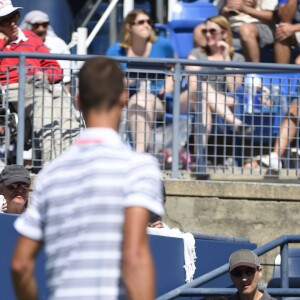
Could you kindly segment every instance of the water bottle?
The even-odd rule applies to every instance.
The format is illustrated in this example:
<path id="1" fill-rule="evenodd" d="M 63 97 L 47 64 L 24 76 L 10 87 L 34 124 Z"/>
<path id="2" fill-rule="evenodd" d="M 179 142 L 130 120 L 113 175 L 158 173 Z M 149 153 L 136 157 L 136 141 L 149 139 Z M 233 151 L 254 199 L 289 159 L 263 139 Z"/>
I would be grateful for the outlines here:
<path id="1" fill-rule="evenodd" d="M 261 78 L 256 74 L 248 74 L 245 78 L 245 83 L 244 81 L 245 89 L 245 94 L 246 94 L 244 111 L 247 113 L 253 113 L 254 111 L 254 102 L 255 102 L 254 98 L 257 93 L 258 90 L 261 89 Z"/>
<path id="2" fill-rule="evenodd" d="M 260 87 L 255 94 L 253 100 L 254 98 L 253 103 L 253 111 L 254 113 L 258 113 L 261 112 L 262 108 L 262 90 Z"/>

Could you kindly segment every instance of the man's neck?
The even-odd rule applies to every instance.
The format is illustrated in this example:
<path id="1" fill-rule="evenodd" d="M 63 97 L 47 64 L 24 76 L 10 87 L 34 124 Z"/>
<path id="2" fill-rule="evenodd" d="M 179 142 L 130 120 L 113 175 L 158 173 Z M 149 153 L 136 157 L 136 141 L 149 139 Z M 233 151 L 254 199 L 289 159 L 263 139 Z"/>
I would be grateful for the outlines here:
<path id="1" fill-rule="evenodd" d="M 261 299 L 261 298 L 263 295 L 262 291 L 261 293 L 257 288 L 257 290 L 250 294 L 245 294 L 247 295 L 239 293 L 239 300 L 257 300 Z"/>
<path id="2" fill-rule="evenodd" d="M 102 128 L 100 127 L 107 128 L 111 128 L 117 131 L 119 130 L 119 126 L 121 115 L 121 108 L 117 107 L 115 107 L 108 111 L 101 111 L 101 112 L 94 110 L 90 111 L 85 119 L 87 129 L 88 128 L 93 128 L 97 127 Z"/>

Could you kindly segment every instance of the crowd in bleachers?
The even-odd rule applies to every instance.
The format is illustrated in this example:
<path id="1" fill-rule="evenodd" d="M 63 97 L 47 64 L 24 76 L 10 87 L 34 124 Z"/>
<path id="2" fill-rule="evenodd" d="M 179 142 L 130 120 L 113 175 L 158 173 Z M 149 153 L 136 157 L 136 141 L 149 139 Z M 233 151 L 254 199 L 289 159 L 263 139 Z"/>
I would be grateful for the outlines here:
<path id="1" fill-rule="evenodd" d="M 245 61 L 256 63 L 270 61 L 281 63 L 297 63 L 299 59 L 297 53 L 300 28 L 298 26 L 299 3 L 291 0 L 270 1 L 264 0 L 213 0 L 181 0 L 171 8 L 171 18 L 164 26 L 155 24 L 150 5 L 142 7 L 141 2 L 149 3 L 145 1 L 139 1 L 138 9 L 131 11 L 124 20 L 119 40 L 106 48 L 106 55 L 143 58 L 186 58 L 192 61 L 225 62 L 240 63 Z M 127 137 L 131 146 L 141 152 L 152 152 L 154 131 L 166 121 L 166 115 L 172 115 L 174 101 L 180 101 L 180 114 L 193 121 L 191 137 L 187 137 L 180 150 L 185 163 L 193 164 L 197 159 L 196 154 L 200 130 L 204 147 L 209 146 L 209 139 L 215 132 L 220 123 L 225 133 L 256 139 L 261 138 L 255 121 L 246 119 L 245 114 L 252 112 L 240 108 L 242 102 L 249 101 L 252 96 L 245 83 L 245 76 L 237 73 L 233 67 L 227 74 L 210 75 L 210 72 L 229 69 L 212 66 L 198 66 L 187 65 L 183 71 L 187 75 L 183 76 L 180 99 L 174 99 L 174 79 L 171 75 L 158 78 L 149 78 L 147 74 L 148 66 L 144 66 L 144 78 L 127 78 L 128 105 L 122 114 L 129 130 Z M 297 94 L 289 98 L 290 89 L 284 96 L 288 99 L 284 107 L 280 107 L 276 130 L 270 133 L 271 146 L 260 151 L 254 151 L 236 162 L 240 166 L 248 166 L 249 158 L 251 167 L 265 167 L 277 170 L 282 168 L 282 157 L 297 134 L 299 114 Z M 24 16 L 19 30 L 31 30 L 41 38 L 52 53 L 69 53 L 68 46 L 53 32 L 48 14 L 40 11 L 34 11 Z M 249 110 L 258 112 L 267 111 L 274 113 L 275 93 L 271 82 L 267 87 L 260 83 L 255 85 L 252 76 L 249 80 L 255 89 L 253 97 L 261 102 Z M 2 28 L 13 22 L 16 26 L 20 14 L 19 9 L 11 12 L 8 18 L 2 18 Z M 67 62 L 59 61 L 64 73 L 64 86 L 68 86 L 70 79 L 70 64 L 62 65 Z M 51 82 L 50 75 L 39 78 L 52 84 L 56 83 L 61 74 L 57 74 L 55 80 Z M 68 96 L 69 88 L 62 93 L 58 92 L 58 98 Z M 4 46 L 5 51 L 17 51 L 9 46 Z M 61 145 L 54 150 L 59 152 L 65 147 Z M 48 138 L 47 131 L 38 133 Z M 76 116 L 73 112 L 66 120 L 69 124 L 69 118 Z M 121 64 L 123 71 L 127 70 L 126 64 Z M 51 157 L 57 156 L 48 149 Z M 196 72 L 203 72 L 200 79 Z M 278 86 L 282 94 L 281 81 Z M 7 43 L 5 33 L 2 38 Z M 227 153 L 221 163 L 226 161 Z M 172 67 L 165 69 L 172 72 Z M 49 99 L 53 100 L 54 92 Z M 203 103 L 200 110 L 199 102 Z M 194 76 L 188 73 L 195 72 Z M 5 79 L 2 84 L 6 86 Z M 243 93 L 243 97 L 237 96 Z M 51 160 L 47 158 L 41 161 Z"/>

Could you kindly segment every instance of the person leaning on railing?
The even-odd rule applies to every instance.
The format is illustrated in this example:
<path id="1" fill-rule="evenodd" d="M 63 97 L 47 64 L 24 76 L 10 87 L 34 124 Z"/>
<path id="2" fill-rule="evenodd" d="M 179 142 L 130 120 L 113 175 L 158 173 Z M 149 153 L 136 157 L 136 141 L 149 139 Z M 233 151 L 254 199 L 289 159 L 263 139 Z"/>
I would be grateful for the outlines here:
<path id="1" fill-rule="evenodd" d="M 214 67 L 188 66 L 185 69 L 192 71 L 207 70 L 208 75 L 202 75 L 202 113 L 203 135 L 203 143 L 207 144 L 207 136 L 210 132 L 212 127 L 212 113 L 214 112 L 226 120 L 227 123 L 233 125 L 235 131 L 241 134 L 252 135 L 253 128 L 243 123 L 240 119 L 236 118 L 230 108 L 234 108 L 234 97 L 227 94 L 234 93 L 237 88 L 241 85 L 243 80 L 242 76 L 229 74 L 230 75 L 209 75 L 209 71 L 218 69 L 220 68 Z M 232 34 L 229 23 L 225 17 L 221 16 L 217 16 L 206 19 L 205 23 L 205 28 L 202 29 L 202 32 L 206 37 L 207 46 L 202 48 L 198 47 L 193 49 L 188 56 L 188 59 L 195 60 L 224 61 L 231 62 L 243 62 L 244 58 L 241 54 L 234 52 L 232 44 Z M 181 112 L 186 113 L 197 112 L 197 100 L 198 96 L 197 75 L 190 75 L 188 79 L 188 89 L 183 92 L 180 97 L 181 107 Z"/>
<path id="2" fill-rule="evenodd" d="M 263 273 L 263 270 L 258 257 L 253 251 L 246 249 L 241 249 L 231 254 L 229 261 L 229 266 L 230 276 L 233 283 L 235 287 L 238 290 L 236 294 L 229 298 L 229 300 L 277 300 L 271 297 L 267 292 L 259 289 L 258 285 Z"/>
<path id="3" fill-rule="evenodd" d="M 149 146 L 151 136 L 152 124 L 158 119 L 162 119 L 165 110 L 163 101 L 159 98 L 163 98 L 163 94 L 172 91 L 173 87 L 172 78 L 166 76 L 166 81 L 150 81 L 146 80 L 130 79 L 127 83 L 129 94 L 128 111 L 130 123 L 131 134 L 136 150 L 140 152 L 146 152 Z M 152 27 L 152 22 L 148 14 L 144 10 L 136 9 L 128 13 L 124 22 L 121 37 L 121 42 L 113 45 L 105 52 L 109 56 L 121 56 L 147 58 L 174 58 L 174 51 L 170 43 L 165 39 L 161 37 L 157 37 Z M 122 63 L 122 67 L 125 71 L 126 66 Z M 147 72 L 147 67 L 144 71 Z M 164 88 L 164 82 L 166 86 Z"/>
<path id="4" fill-rule="evenodd" d="M 40 37 L 51 53 L 64 54 L 71 54 L 70 50 L 66 42 L 56 35 L 50 23 L 49 15 L 39 10 L 32 10 L 24 16 L 24 18 L 19 26 L 23 30 L 30 30 Z M 70 61 L 64 60 L 58 60 L 58 62 L 63 71 L 64 75 L 63 77 L 63 81 L 66 87 L 70 90 L 70 80 L 71 82 L 70 73 Z"/>
<path id="5" fill-rule="evenodd" d="M 29 193 L 31 182 L 30 175 L 28 171 L 24 166 L 18 165 L 9 165 L 2 170 L 0 174 L 0 213 L 16 214 L 20 214 L 24 212 L 28 205 L 29 197 Z"/>
<path id="6" fill-rule="evenodd" d="M 0 2 L 0 50 L 2 53 L 9 52 L 39 52 L 45 54 L 45 58 L 41 59 L 26 58 L 25 114 L 33 124 L 33 130 L 40 143 L 38 147 L 41 152 L 41 157 L 43 162 L 48 162 L 59 154 L 63 150 L 70 145 L 73 138 L 78 132 L 79 125 L 76 119 L 75 114 L 69 102 L 59 97 L 55 98 L 55 95 L 49 92 L 52 84 L 62 81 L 62 71 L 57 61 L 46 58 L 49 51 L 40 38 L 32 32 L 26 30 L 22 31 L 17 24 L 20 14 L 21 7 L 14 7 L 10 0 L 5 0 Z M 19 77 L 19 59 L 11 57 L 3 57 L 0 62 L 0 81 L 10 104 L 16 112 L 18 107 Z"/>

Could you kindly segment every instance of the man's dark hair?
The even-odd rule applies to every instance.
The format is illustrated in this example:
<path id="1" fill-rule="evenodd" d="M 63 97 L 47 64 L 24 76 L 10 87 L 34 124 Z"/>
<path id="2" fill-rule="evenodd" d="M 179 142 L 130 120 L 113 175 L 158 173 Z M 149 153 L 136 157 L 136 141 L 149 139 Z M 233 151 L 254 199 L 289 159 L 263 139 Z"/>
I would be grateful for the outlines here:
<path id="1" fill-rule="evenodd" d="M 108 58 L 96 57 L 86 61 L 79 73 L 79 86 L 80 108 L 84 115 L 91 109 L 94 108 L 109 110 L 113 107 L 118 104 L 120 96 L 124 88 L 123 75 L 121 69 L 114 60 Z"/>

